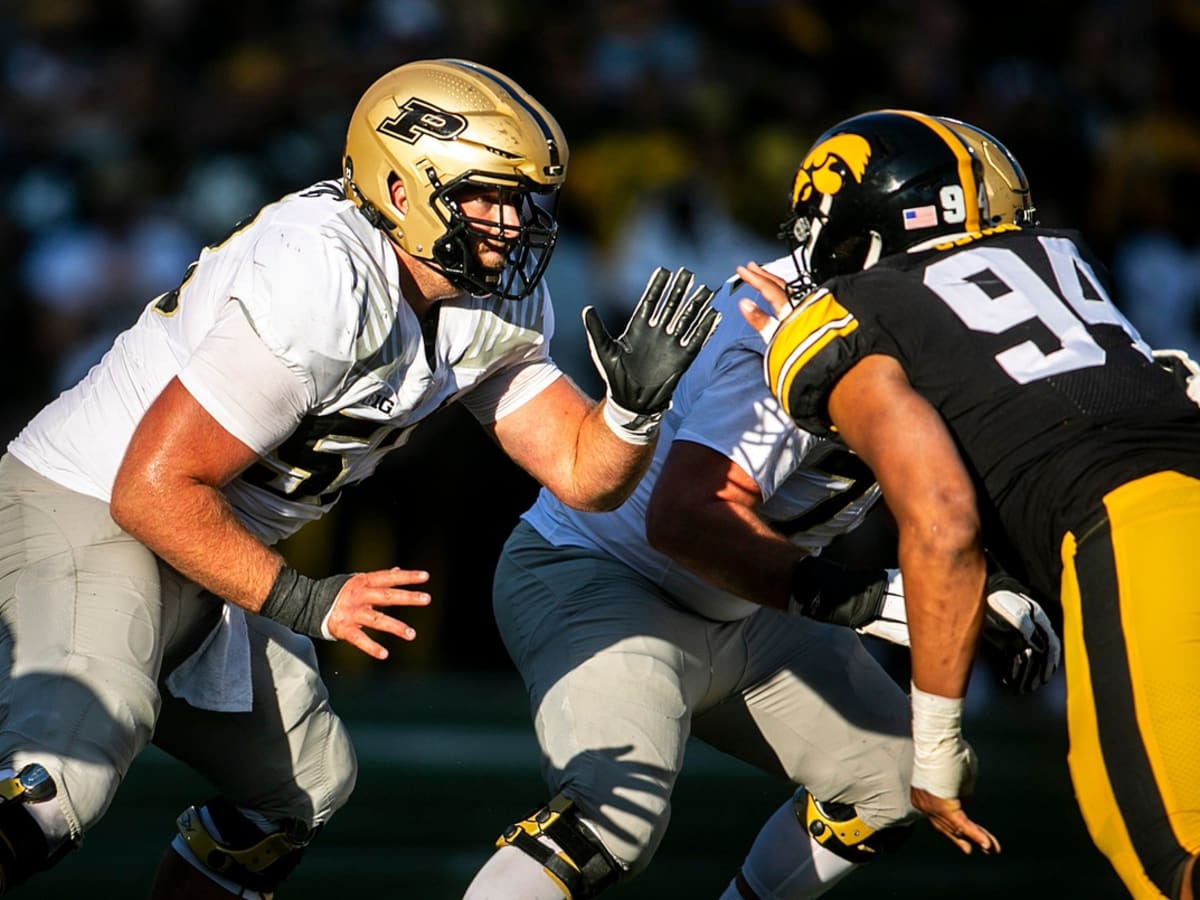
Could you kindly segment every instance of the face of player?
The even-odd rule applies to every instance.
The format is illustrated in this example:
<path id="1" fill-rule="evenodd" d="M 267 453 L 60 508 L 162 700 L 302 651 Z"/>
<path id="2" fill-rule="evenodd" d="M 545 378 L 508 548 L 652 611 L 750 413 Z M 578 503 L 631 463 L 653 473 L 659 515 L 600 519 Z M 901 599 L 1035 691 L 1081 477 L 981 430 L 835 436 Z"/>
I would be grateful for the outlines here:
<path id="1" fill-rule="evenodd" d="M 513 242 L 518 238 L 520 222 L 518 210 L 513 199 L 497 188 L 475 187 L 456 198 L 462 212 L 476 236 L 474 248 L 481 265 L 488 269 L 499 271 L 504 268 Z"/>

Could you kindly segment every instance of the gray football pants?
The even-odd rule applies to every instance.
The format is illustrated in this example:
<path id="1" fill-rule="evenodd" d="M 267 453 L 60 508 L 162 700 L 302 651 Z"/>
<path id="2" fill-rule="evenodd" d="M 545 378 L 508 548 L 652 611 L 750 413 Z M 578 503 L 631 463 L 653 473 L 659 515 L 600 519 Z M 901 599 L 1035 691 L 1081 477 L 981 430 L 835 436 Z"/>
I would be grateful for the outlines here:
<path id="1" fill-rule="evenodd" d="M 271 621 L 248 614 L 254 699 L 251 713 L 220 713 L 198 710 L 170 696 L 160 679 L 196 648 L 219 618 L 220 603 L 165 565 L 112 521 L 105 503 L 58 486 L 7 455 L 0 459 L 0 764 L 19 770 L 30 761 L 44 765 L 59 786 L 58 800 L 75 839 L 102 817 L 134 758 L 150 741 L 200 772 L 229 800 L 274 819 L 295 818 L 311 826 L 323 822 L 348 799 L 356 778 L 356 762 L 345 726 L 331 710 L 311 641 Z"/>
<path id="2" fill-rule="evenodd" d="M 806 787 L 817 799 L 854 804 L 862 820 L 876 829 L 914 818 L 908 783 L 911 760 L 909 699 L 866 651 L 854 631 L 763 608 L 740 621 L 715 622 L 679 608 L 645 578 L 603 553 L 571 547 L 553 547 L 522 521 L 505 544 L 495 576 L 494 609 L 502 638 L 526 685 L 542 757 L 542 773 L 552 796 L 563 792 L 578 804 L 615 858 L 634 872 L 647 865 L 668 826 L 671 792 L 682 766 L 686 740 L 691 734 L 734 757 Z"/>

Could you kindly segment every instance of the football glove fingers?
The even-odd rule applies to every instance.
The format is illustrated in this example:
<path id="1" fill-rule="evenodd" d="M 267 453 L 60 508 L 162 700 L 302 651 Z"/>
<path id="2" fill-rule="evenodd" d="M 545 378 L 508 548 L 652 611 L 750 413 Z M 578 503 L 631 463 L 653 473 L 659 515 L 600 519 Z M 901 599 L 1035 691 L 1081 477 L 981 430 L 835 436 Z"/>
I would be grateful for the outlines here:
<path id="1" fill-rule="evenodd" d="M 910 646 L 902 576 L 899 569 L 885 569 L 886 582 L 874 618 L 855 627 L 859 634 L 872 636 L 905 647 Z"/>
<path id="2" fill-rule="evenodd" d="M 888 588 L 892 576 L 898 577 L 898 570 L 850 567 L 815 556 L 806 556 L 793 565 L 788 611 L 827 623 L 857 628 L 877 620 L 882 614 Z"/>
<path id="3" fill-rule="evenodd" d="M 1044 610 L 1033 599 L 1014 587 L 1015 582 L 1005 576 L 1005 581 L 998 585 L 996 577 L 989 577 L 989 588 L 983 633 L 985 643 L 998 655 L 1002 668 L 1001 683 L 1015 693 L 1023 694 L 1035 691 L 1049 682 L 1061 662 L 1061 642 Z"/>
<path id="4" fill-rule="evenodd" d="M 1176 349 L 1161 349 L 1152 351 L 1152 356 L 1155 362 L 1172 374 L 1180 385 L 1184 387 L 1190 399 L 1200 406 L 1200 376 L 1200 364 L 1191 358 L 1185 351 Z"/>
<path id="5" fill-rule="evenodd" d="M 613 338 L 607 331 L 594 307 L 585 308 L 582 314 L 592 360 L 606 382 L 608 400 L 632 416 L 660 416 L 669 406 L 674 387 L 710 337 L 721 316 L 711 306 L 712 291 L 704 285 L 694 285 L 694 274 L 682 267 L 673 274 L 660 267 L 652 273 L 625 329 L 618 338 Z"/>

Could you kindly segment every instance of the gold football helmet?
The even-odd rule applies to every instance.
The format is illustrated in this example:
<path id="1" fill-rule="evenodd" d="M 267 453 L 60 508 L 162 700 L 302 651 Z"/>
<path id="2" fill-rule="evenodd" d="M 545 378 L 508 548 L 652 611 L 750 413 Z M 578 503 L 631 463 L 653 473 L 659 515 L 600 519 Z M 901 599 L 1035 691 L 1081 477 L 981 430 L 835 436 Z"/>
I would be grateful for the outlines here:
<path id="1" fill-rule="evenodd" d="M 1036 210 L 1033 204 L 1028 182 L 1021 166 L 1009 150 L 992 135 L 973 125 L 948 117 L 938 117 L 970 147 L 983 166 L 983 181 L 988 207 L 987 225 L 1008 224 L 1032 226 L 1037 224 Z"/>
<path id="2" fill-rule="evenodd" d="M 442 59 L 406 63 L 378 79 L 361 98 L 349 123 L 343 165 L 343 188 L 347 197 L 400 248 L 443 274 L 456 286 L 474 294 L 519 299 L 528 296 L 542 279 L 556 240 L 557 193 L 565 178 L 569 147 L 552 114 L 511 79 L 488 67 L 464 60 Z M 500 204 L 516 209 L 519 226 L 495 236 L 496 222 L 466 217 L 458 202 L 481 191 L 499 191 Z M 500 270 L 483 266 L 476 251 L 483 232 L 490 228 L 489 243 L 506 245 L 506 263 Z M 391 200 L 395 179 L 403 182 L 408 202 L 403 213 Z"/>

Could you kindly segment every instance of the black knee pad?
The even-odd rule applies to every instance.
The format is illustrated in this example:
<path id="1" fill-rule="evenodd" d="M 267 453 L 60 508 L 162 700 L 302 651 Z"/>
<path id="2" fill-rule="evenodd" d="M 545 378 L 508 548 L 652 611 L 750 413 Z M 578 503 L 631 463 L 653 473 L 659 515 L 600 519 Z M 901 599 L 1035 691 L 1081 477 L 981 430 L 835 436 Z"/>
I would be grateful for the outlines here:
<path id="1" fill-rule="evenodd" d="M 190 851 L 209 870 L 246 888 L 263 893 L 273 893 L 298 865 L 308 844 L 315 838 L 321 827 L 308 828 L 297 820 L 290 820 L 278 831 L 266 834 L 227 800 L 217 797 L 207 802 L 202 809 L 206 812 L 216 834 L 209 829 L 199 808 L 191 806 L 177 818 L 178 831 Z"/>
<path id="2" fill-rule="evenodd" d="M 896 825 L 875 829 L 862 822 L 852 804 L 819 802 L 807 790 L 800 788 L 793 798 L 795 815 L 810 837 L 828 850 L 853 863 L 869 862 L 880 854 L 894 851 L 909 838 L 913 830 L 913 824 Z"/>
<path id="3" fill-rule="evenodd" d="M 587 825 L 583 823 L 571 799 L 559 795 L 521 821 L 508 827 L 496 842 L 496 847 L 513 846 L 539 862 L 566 893 L 568 900 L 589 900 L 617 881 L 624 871 Z"/>
<path id="4" fill-rule="evenodd" d="M 28 809 L 29 805 L 52 801 L 57 794 L 57 787 L 53 779 L 42 766 L 32 762 L 14 776 L 0 780 L 0 893 L 27 880 L 35 873 L 50 868 L 77 846 L 77 841 L 63 840 L 52 846 L 40 825 Z"/>

